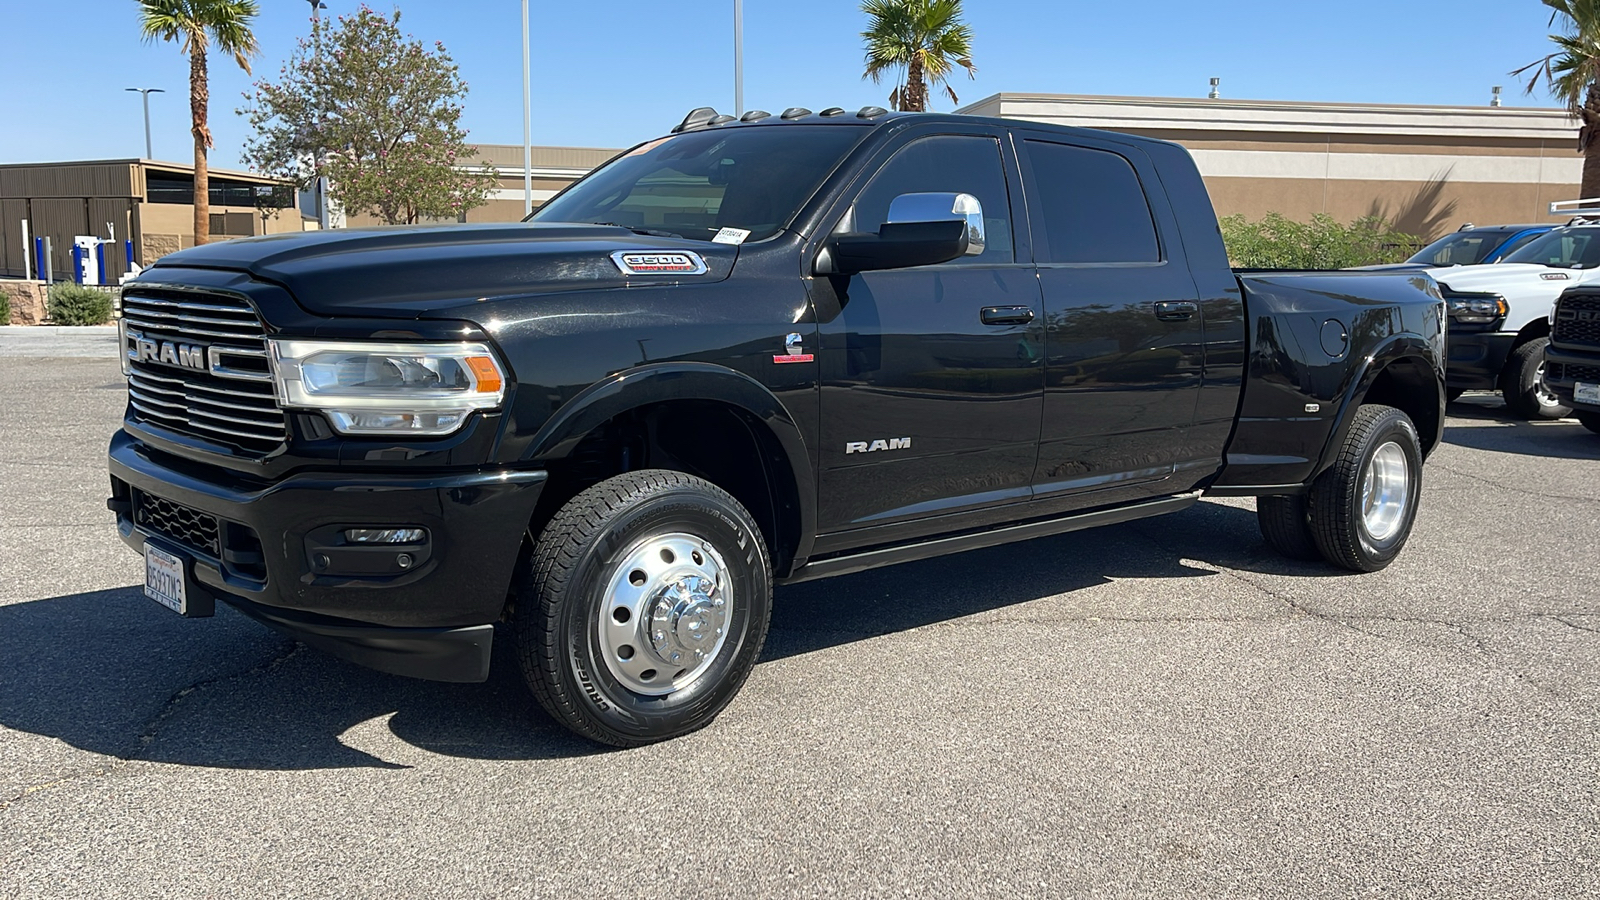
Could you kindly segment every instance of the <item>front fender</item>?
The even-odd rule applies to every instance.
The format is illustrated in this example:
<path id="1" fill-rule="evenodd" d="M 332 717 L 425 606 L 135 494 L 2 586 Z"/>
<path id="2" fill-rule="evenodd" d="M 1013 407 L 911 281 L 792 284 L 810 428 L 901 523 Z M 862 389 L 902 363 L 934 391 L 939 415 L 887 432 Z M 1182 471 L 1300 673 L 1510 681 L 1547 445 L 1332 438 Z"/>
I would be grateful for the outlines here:
<path id="1" fill-rule="evenodd" d="M 811 453 L 793 416 L 768 388 L 746 374 L 718 365 L 687 360 L 644 365 L 613 375 L 587 387 L 560 408 L 536 433 L 523 454 L 524 461 L 537 465 L 569 456 L 588 433 L 611 419 L 629 411 L 662 402 L 688 400 L 719 402 L 738 408 L 764 425 L 782 450 L 793 487 L 800 518 L 799 544 L 795 556 L 797 561 L 808 557 L 815 531 L 816 492 Z"/>

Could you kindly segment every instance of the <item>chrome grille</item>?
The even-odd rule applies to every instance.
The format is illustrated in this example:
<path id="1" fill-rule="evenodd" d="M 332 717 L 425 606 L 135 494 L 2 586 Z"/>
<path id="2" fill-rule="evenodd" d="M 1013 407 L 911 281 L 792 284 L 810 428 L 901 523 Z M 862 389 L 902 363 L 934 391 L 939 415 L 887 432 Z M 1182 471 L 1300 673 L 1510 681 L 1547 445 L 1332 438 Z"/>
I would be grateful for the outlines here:
<path id="1" fill-rule="evenodd" d="M 286 419 L 276 402 L 263 340 L 265 329 L 253 308 L 246 301 L 226 296 L 132 286 L 124 291 L 122 313 L 129 335 L 130 358 L 129 401 L 135 420 L 226 445 L 248 455 L 265 455 L 283 444 L 287 437 Z M 205 371 L 137 356 L 137 335 L 150 341 L 205 348 Z"/>
<path id="2" fill-rule="evenodd" d="M 1600 346 L 1600 296 L 1588 295 L 1565 296 L 1559 301 L 1551 336 L 1552 343 L 1564 345 Z"/>

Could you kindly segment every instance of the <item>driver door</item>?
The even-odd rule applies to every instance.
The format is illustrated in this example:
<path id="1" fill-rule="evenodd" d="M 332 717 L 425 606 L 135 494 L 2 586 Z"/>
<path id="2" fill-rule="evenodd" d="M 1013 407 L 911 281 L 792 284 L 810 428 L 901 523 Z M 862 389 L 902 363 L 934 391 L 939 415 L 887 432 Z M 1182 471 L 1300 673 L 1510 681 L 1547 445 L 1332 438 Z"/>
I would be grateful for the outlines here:
<path id="1" fill-rule="evenodd" d="M 1029 261 L 1019 262 L 1014 235 L 1025 233 L 1015 158 L 1002 131 L 976 130 L 970 133 L 920 135 L 904 141 L 863 186 L 833 232 L 875 232 L 886 221 L 894 198 L 911 193 L 967 193 L 981 201 L 987 239 L 983 253 L 940 264 L 815 278 L 812 290 L 829 294 L 817 307 L 839 312 L 820 324 L 821 432 L 818 523 L 820 532 L 847 532 L 1026 501 L 1030 495 L 1042 414 L 1043 366 L 1041 291 Z"/>

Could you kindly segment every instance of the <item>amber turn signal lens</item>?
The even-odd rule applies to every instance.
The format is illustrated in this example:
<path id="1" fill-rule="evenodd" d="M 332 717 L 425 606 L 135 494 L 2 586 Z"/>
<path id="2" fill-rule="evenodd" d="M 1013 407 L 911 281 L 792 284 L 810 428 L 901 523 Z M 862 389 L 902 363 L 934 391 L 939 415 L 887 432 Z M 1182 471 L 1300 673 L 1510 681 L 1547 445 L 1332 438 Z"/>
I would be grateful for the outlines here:
<path id="1" fill-rule="evenodd" d="M 477 380 L 477 391 L 481 393 L 498 393 L 502 387 L 502 381 L 499 371 L 490 357 L 482 356 L 466 357 L 465 362 Z"/>

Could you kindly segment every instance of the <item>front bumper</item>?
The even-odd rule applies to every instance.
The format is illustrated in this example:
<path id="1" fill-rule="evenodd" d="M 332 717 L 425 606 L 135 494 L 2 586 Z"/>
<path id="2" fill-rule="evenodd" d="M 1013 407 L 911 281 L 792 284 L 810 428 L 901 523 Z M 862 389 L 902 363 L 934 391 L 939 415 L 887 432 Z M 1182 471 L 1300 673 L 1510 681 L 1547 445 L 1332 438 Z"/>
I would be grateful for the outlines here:
<path id="1" fill-rule="evenodd" d="M 1600 383 L 1600 352 L 1583 352 L 1550 345 L 1546 350 L 1546 364 L 1544 378 L 1547 387 L 1560 398 L 1561 403 L 1583 412 L 1600 413 L 1600 405 L 1575 401 L 1574 394 L 1576 382 Z"/>
<path id="2" fill-rule="evenodd" d="M 141 553 L 147 540 L 182 556 L 195 587 L 306 643 L 381 670 L 438 680 L 474 681 L 486 678 L 492 625 L 502 614 L 526 528 L 547 476 L 544 471 L 504 470 L 417 474 L 339 472 L 298 474 L 273 483 L 251 482 L 224 470 L 200 466 L 154 451 L 119 430 L 108 449 L 114 509 L 123 541 Z M 344 528 L 426 528 L 426 542 L 402 546 L 339 546 Z"/>
<path id="3" fill-rule="evenodd" d="M 1513 332 L 1486 331 L 1465 331 L 1453 322 L 1447 334 L 1447 349 L 1446 380 L 1448 388 L 1463 390 L 1499 390 L 1499 380 L 1517 335 Z"/>

